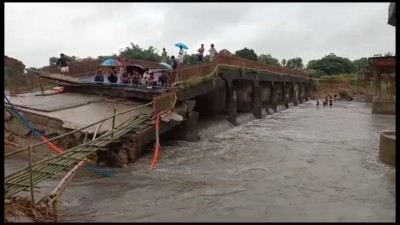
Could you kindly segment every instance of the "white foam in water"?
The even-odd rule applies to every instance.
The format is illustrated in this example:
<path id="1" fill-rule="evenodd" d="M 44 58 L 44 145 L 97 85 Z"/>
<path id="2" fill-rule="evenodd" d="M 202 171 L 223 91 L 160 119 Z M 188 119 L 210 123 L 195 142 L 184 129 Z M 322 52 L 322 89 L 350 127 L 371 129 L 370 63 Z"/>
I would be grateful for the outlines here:
<path id="1" fill-rule="evenodd" d="M 279 112 L 284 110 L 287 108 L 283 105 L 278 105 L 277 108 L 278 113 Z"/>
<path id="2" fill-rule="evenodd" d="M 250 121 L 254 120 L 255 118 L 253 114 L 251 113 L 245 113 L 247 114 L 242 114 L 237 116 L 237 121 L 239 125 L 241 125 Z"/>
<path id="3" fill-rule="evenodd" d="M 227 119 L 226 117 L 222 117 L 217 119 L 216 118 L 210 119 L 207 121 L 200 121 L 200 125 L 199 134 L 201 140 L 204 139 L 210 138 L 222 132 L 230 129 L 234 127 Z M 238 125 L 241 125 L 255 119 L 254 115 L 251 113 L 241 113 L 237 115 L 237 121 Z"/>
<path id="4" fill-rule="evenodd" d="M 234 127 L 227 119 L 227 116 L 219 116 L 217 117 L 211 118 L 206 120 L 200 121 L 199 132 L 200 140 L 205 139 L 213 137 L 218 134 L 230 129 Z M 253 114 L 254 113 L 238 113 L 237 116 L 237 121 L 238 125 L 241 125 L 254 120 L 256 119 Z M 267 107 L 262 109 L 262 116 L 265 117 L 268 115 L 272 115 L 276 113 L 275 112 L 271 107 Z M 281 105 L 277 105 L 277 111 L 279 112 L 287 109 L 284 105 L 280 104 Z"/>
<path id="5" fill-rule="evenodd" d="M 265 112 L 266 110 L 268 115 L 273 115 L 275 113 L 273 109 L 271 107 L 267 107 L 266 109 L 265 107 Z"/>

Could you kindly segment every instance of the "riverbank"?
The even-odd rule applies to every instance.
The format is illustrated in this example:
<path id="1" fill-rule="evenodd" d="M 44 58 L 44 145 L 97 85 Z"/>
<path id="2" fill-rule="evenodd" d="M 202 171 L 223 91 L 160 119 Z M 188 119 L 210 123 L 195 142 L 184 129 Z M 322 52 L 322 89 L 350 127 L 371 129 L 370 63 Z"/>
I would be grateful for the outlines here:
<path id="1" fill-rule="evenodd" d="M 358 81 L 356 75 L 352 74 L 345 74 L 341 75 L 324 76 L 316 80 L 316 91 L 314 94 L 314 96 L 320 99 L 324 98 L 329 95 L 333 96 L 335 94 L 340 95 L 344 95 L 344 97 L 351 96 L 351 97 L 363 95 L 365 94 L 365 89 Z"/>

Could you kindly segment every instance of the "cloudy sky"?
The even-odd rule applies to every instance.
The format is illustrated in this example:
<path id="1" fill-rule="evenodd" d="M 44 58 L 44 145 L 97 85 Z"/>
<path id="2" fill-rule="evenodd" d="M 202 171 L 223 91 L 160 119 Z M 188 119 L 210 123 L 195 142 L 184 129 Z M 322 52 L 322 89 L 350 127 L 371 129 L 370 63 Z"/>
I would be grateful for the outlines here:
<path id="1" fill-rule="evenodd" d="M 217 51 L 225 48 L 233 52 L 245 47 L 254 49 L 257 54 L 270 54 L 280 60 L 301 56 L 305 62 L 322 57 L 332 52 L 352 60 L 365 56 L 371 56 L 377 53 L 395 52 L 395 27 L 387 25 L 388 9 L 389 3 L 218 3 L 5 3 L 5 54 L 23 61 L 26 66 L 40 67 L 48 64 L 49 57 L 58 55 L 62 52 L 71 56 L 85 57 L 112 54 L 127 46 L 132 42 L 146 48 L 151 45 L 160 50 L 165 47 L 170 55 L 178 53 L 178 49 L 174 45 L 177 41 L 189 45 L 188 54 L 195 53 L 201 43 L 205 44 L 207 51 L 210 44 L 214 43 Z"/>

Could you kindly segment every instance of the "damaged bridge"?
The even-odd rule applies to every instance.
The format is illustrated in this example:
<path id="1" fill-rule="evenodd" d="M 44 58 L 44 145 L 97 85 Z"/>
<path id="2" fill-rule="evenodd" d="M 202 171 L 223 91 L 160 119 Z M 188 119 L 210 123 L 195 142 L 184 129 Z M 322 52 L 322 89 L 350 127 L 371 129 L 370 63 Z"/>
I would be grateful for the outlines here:
<path id="1" fill-rule="evenodd" d="M 222 115 L 234 125 L 237 125 L 236 117 L 238 112 L 251 112 L 256 119 L 302 103 L 311 97 L 314 89 L 314 84 L 310 74 L 281 67 L 270 66 L 228 55 L 218 54 L 210 64 L 183 67 L 175 71 L 167 71 L 167 77 L 170 85 L 165 87 L 154 87 L 150 89 L 138 85 L 96 84 L 80 77 L 66 76 L 59 74 L 40 74 L 40 78 L 53 80 L 63 87 L 64 93 L 30 94 L 9 97 L 12 103 L 31 123 L 35 129 L 40 130 L 45 137 L 64 135 L 69 138 L 69 144 L 63 146 L 60 141 L 55 143 L 68 150 L 60 154 L 33 163 L 31 169 L 26 168 L 5 177 L 6 198 L 12 196 L 42 181 L 51 177 L 55 174 L 77 165 L 81 161 L 94 155 L 94 161 L 115 166 L 124 166 L 138 159 L 147 146 L 151 146 L 156 138 L 154 119 L 156 114 L 163 114 L 160 126 L 160 135 L 164 133 L 169 137 L 189 141 L 199 141 L 197 126 L 207 116 Z M 23 136 L 30 135 L 26 130 L 16 129 L 8 119 L 5 126 L 9 132 L 18 133 Z M 118 115 L 96 127 L 87 125 L 93 124 L 113 114 Z M 139 109 L 119 115 L 118 113 L 142 105 Z M 6 109 L 11 107 L 5 103 Z M 85 142 L 93 136 L 93 140 Z M 97 132 L 99 138 L 95 138 Z M 32 176 L 33 182 L 29 181 Z"/>

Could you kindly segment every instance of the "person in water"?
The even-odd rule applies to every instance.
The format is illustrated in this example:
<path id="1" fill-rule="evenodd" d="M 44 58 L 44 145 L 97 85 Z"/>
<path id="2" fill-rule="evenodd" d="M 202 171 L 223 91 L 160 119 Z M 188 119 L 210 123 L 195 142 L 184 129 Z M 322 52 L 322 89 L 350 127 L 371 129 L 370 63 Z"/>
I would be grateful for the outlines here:
<path id="1" fill-rule="evenodd" d="M 95 73 L 94 81 L 97 82 L 104 82 L 104 78 L 103 71 L 101 67 L 98 67 Z"/>
<path id="2" fill-rule="evenodd" d="M 108 74 L 107 77 L 108 81 L 111 83 L 117 83 L 118 80 L 117 71 L 115 67 L 111 67 L 111 69 Z"/>
<path id="3" fill-rule="evenodd" d="M 329 100 L 330 108 L 332 108 L 332 100 L 333 102 L 332 98 Z"/>
<path id="4" fill-rule="evenodd" d="M 319 108 L 319 104 L 320 106 L 319 100 L 317 98 L 316 107 L 318 110 Z"/>

